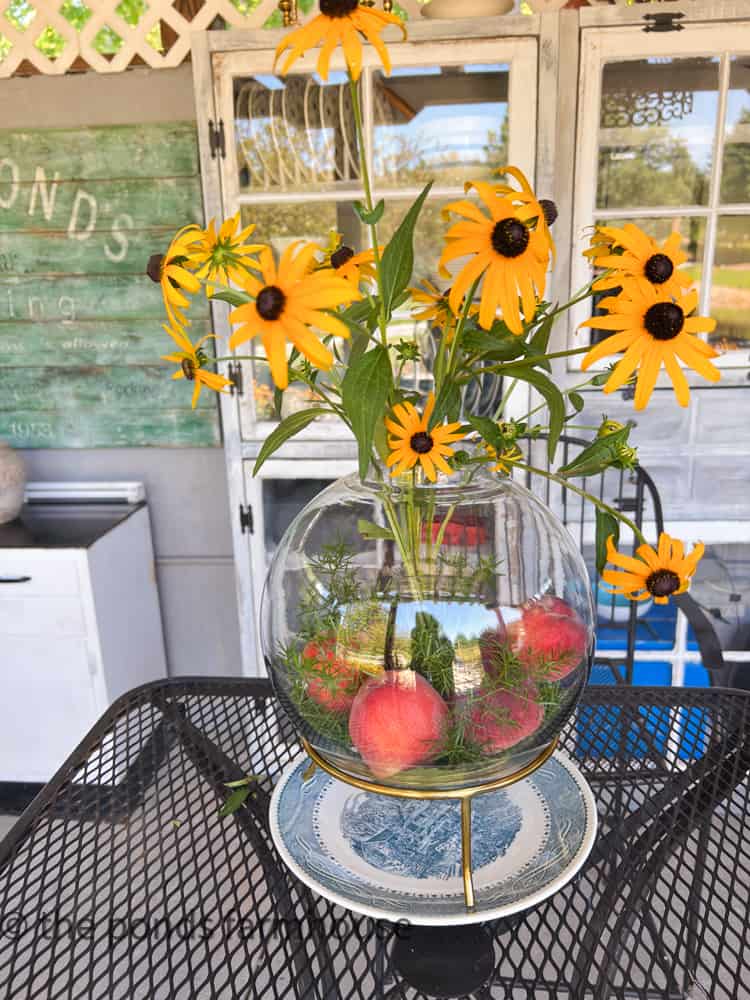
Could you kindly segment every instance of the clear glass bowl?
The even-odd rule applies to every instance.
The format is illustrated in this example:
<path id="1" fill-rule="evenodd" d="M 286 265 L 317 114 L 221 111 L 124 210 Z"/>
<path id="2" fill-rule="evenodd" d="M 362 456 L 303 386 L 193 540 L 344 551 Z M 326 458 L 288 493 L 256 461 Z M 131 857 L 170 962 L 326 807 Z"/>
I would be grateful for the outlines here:
<path id="1" fill-rule="evenodd" d="M 298 731 L 325 759 L 352 776 L 390 786 L 428 791 L 480 785 L 525 767 L 551 743 L 569 717 L 586 682 L 593 654 L 594 617 L 590 583 L 583 559 L 567 529 L 541 501 L 521 485 L 476 467 L 433 484 L 415 484 L 409 475 L 397 483 L 361 482 L 355 475 L 341 479 L 314 498 L 289 526 L 272 560 L 263 597 L 262 640 L 268 670 L 277 695 Z"/>

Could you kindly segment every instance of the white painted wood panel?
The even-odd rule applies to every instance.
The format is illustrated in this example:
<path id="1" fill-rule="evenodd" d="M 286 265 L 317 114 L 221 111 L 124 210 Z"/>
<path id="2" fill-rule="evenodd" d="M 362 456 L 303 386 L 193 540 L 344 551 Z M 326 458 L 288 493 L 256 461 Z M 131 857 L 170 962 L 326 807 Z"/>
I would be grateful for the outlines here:
<path id="1" fill-rule="evenodd" d="M 68 551 L 38 550 L 21 548 L 0 550 L 0 599 L 10 597 L 26 598 L 47 595 L 74 595 L 80 592 L 78 559 Z"/>
<path id="2" fill-rule="evenodd" d="M 47 781 L 56 768 L 62 763 L 96 720 L 99 713 L 89 677 L 89 651 L 85 637 L 3 636 L 0 663 L 0 682 L 3 696 L 0 700 L 0 781 Z"/>
<path id="3" fill-rule="evenodd" d="M 24 635 L 47 636 L 52 641 L 53 637 L 65 635 L 86 635 L 86 624 L 84 610 L 80 597 L 17 597 L 10 599 L 0 594 L 0 642 L 10 636 Z"/>

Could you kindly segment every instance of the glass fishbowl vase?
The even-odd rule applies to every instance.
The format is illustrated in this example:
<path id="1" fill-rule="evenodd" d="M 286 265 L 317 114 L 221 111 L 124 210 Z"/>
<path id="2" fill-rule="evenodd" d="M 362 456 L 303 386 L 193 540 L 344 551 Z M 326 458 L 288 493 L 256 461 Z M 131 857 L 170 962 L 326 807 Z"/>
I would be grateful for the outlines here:
<path id="1" fill-rule="evenodd" d="M 534 494 L 516 482 L 476 466 L 430 484 L 412 473 L 388 482 L 346 477 L 326 488 L 301 511 L 288 528 L 270 565 L 262 604 L 262 640 L 267 667 L 277 696 L 298 732 L 324 760 L 349 776 L 378 785 L 426 792 L 477 787 L 523 770 L 548 748 L 570 716 L 587 681 L 593 654 L 594 617 L 590 583 L 582 556 L 565 526 Z"/>

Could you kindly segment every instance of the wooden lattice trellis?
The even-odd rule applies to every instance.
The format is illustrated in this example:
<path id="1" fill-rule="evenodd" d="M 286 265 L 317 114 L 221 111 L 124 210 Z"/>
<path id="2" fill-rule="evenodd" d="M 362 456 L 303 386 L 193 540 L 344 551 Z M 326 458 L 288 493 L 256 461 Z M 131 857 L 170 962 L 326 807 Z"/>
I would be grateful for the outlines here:
<path id="1" fill-rule="evenodd" d="M 88 69 L 104 73 L 120 72 L 135 62 L 157 68 L 175 67 L 184 61 L 190 50 L 190 32 L 210 28 L 219 19 L 227 25 L 248 28 L 262 27 L 277 8 L 277 0 L 238 0 L 237 5 L 228 0 L 151 0 L 131 5 L 123 4 L 122 0 L 77 0 L 66 5 L 59 0 L 0 0 L 0 78 L 20 73 L 62 74 L 71 70 Z M 72 8 L 85 23 L 77 28 L 64 13 Z M 103 29 L 115 43 L 102 53 L 101 34 Z M 134 9 L 141 12 L 134 25 L 132 14 L 127 21 L 122 15 Z"/>
<path id="2" fill-rule="evenodd" d="M 77 70 L 92 70 L 103 73 L 121 72 L 134 64 L 165 68 L 179 66 L 189 54 L 191 32 L 220 26 L 250 28 L 280 26 L 280 12 L 269 25 L 269 20 L 279 8 L 278 0 L 0 0 L 0 78 L 35 73 L 58 75 Z M 401 0 L 401 6 L 411 15 L 416 14 L 422 0 Z M 310 3 L 300 5 L 308 10 Z"/>

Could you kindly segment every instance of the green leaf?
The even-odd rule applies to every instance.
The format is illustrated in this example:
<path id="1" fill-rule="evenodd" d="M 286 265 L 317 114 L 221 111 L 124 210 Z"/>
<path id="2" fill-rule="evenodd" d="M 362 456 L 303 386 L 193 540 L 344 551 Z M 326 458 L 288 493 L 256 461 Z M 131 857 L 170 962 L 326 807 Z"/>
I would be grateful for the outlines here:
<path id="1" fill-rule="evenodd" d="M 367 539 L 385 539 L 392 540 L 394 536 L 392 532 L 387 528 L 360 518 L 357 522 L 357 527 L 360 534 Z"/>
<path id="2" fill-rule="evenodd" d="M 596 520 L 596 564 L 597 572 L 601 573 L 607 561 L 606 546 L 607 538 L 612 534 L 615 546 L 618 544 L 620 523 L 617 518 L 607 512 L 597 508 L 595 512 Z"/>
<path id="3" fill-rule="evenodd" d="M 584 398 L 577 392 L 572 391 L 567 394 L 569 400 L 573 407 L 576 415 L 583 410 L 585 403 Z"/>
<path id="4" fill-rule="evenodd" d="M 481 436 L 486 443 L 497 450 L 504 448 L 504 440 L 496 423 L 492 420 L 488 418 L 471 415 L 467 415 L 466 418 L 471 425 Z"/>
<path id="5" fill-rule="evenodd" d="M 385 249 L 381 261 L 382 293 L 386 319 L 390 318 L 396 301 L 406 288 L 411 278 L 414 263 L 413 240 L 414 231 L 421 209 L 433 182 L 430 181 L 406 213 Z"/>
<path id="6" fill-rule="evenodd" d="M 529 350 L 529 354 L 544 355 L 547 351 L 554 320 L 553 316 L 547 316 L 539 325 L 527 345 Z"/>
<path id="7" fill-rule="evenodd" d="M 264 462 L 284 443 L 303 429 L 315 419 L 328 411 L 321 408 L 310 408 L 293 413 L 284 419 L 269 435 L 263 443 L 253 468 L 253 476 L 257 475 Z"/>
<path id="8" fill-rule="evenodd" d="M 365 225 L 374 225 L 378 223 L 382 217 L 385 209 L 385 202 L 381 199 L 370 213 L 361 201 L 355 201 L 354 206 L 356 213 Z"/>
<path id="9" fill-rule="evenodd" d="M 212 300 L 218 300 L 229 303 L 231 305 L 237 307 L 253 301 L 253 297 L 247 293 L 234 289 L 226 289 L 216 291 L 211 297 Z"/>
<path id="10" fill-rule="evenodd" d="M 248 787 L 242 787 L 237 789 L 228 797 L 219 810 L 219 817 L 223 818 L 237 811 L 249 796 L 251 789 Z"/>
<path id="11" fill-rule="evenodd" d="M 458 421 L 461 405 L 461 395 L 459 387 L 452 381 L 445 381 L 442 386 L 436 398 L 434 408 L 427 429 L 431 429 L 442 422 L 447 415 L 450 422 Z"/>
<path id="12" fill-rule="evenodd" d="M 503 324 L 495 323 L 490 331 L 485 331 L 480 328 L 465 330 L 462 336 L 461 346 L 469 353 L 478 355 L 487 360 L 504 362 L 513 360 L 525 353 L 526 346 L 522 338 L 515 335 L 506 329 Z"/>
<path id="13" fill-rule="evenodd" d="M 280 421 L 281 419 L 283 399 L 283 393 L 285 391 L 280 389 L 276 386 L 274 386 L 274 408 L 275 418 Z"/>
<path id="14" fill-rule="evenodd" d="M 369 467 L 376 423 L 381 422 L 393 381 L 391 364 L 388 352 L 381 344 L 354 360 L 348 367 L 341 386 L 342 404 L 358 443 L 359 467 L 360 478 L 365 478 Z"/>
<path id="15" fill-rule="evenodd" d="M 563 428 L 565 419 L 565 404 L 563 395 L 554 383 L 542 372 L 532 368 L 520 368 L 512 372 L 513 377 L 531 384 L 544 398 L 548 406 L 549 416 L 548 454 L 550 462 L 554 459 L 558 440 Z"/>
<path id="16" fill-rule="evenodd" d="M 619 449 L 626 444 L 630 430 L 630 426 L 625 426 L 618 431 L 596 438 L 568 463 L 557 471 L 559 475 L 567 477 L 584 477 L 599 474 L 618 460 Z"/>

